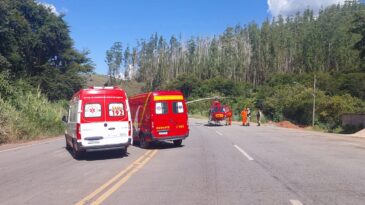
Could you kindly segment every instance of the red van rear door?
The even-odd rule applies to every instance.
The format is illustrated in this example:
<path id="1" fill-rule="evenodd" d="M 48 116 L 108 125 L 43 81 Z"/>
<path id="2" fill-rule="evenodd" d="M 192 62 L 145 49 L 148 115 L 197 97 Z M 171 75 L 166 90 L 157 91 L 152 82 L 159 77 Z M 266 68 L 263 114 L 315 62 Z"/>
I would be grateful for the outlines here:
<path id="1" fill-rule="evenodd" d="M 157 137 L 164 137 L 179 136 L 186 135 L 187 131 L 187 112 L 185 103 L 182 101 L 156 101 L 154 107 L 154 111 L 155 111 L 153 119 L 155 130 L 156 132 L 153 134 Z"/>
<path id="2" fill-rule="evenodd" d="M 172 134 L 173 132 L 175 136 L 182 136 L 187 134 L 187 130 L 188 130 L 187 124 L 188 118 L 186 105 L 184 101 L 171 101 L 170 104 L 172 113 L 171 116 L 170 121 Z"/>
<path id="3" fill-rule="evenodd" d="M 154 109 L 152 109 L 156 112 L 153 115 L 153 125 L 155 129 L 156 133 L 152 133 L 157 137 L 161 136 L 162 137 L 170 135 L 170 129 L 171 127 L 169 121 L 169 108 L 168 101 L 157 101 L 155 102 L 154 103 Z"/>

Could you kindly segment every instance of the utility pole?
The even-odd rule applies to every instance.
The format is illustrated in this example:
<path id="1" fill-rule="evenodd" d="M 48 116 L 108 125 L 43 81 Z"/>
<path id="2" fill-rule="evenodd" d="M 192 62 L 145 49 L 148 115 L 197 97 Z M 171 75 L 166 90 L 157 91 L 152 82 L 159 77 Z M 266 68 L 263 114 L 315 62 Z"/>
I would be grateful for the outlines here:
<path id="1" fill-rule="evenodd" d="M 315 121 L 315 111 L 316 95 L 315 96 L 316 88 L 316 75 L 314 75 L 313 90 L 313 95 L 312 93 L 313 97 L 313 106 L 312 121 L 312 127 L 314 127 Z"/>

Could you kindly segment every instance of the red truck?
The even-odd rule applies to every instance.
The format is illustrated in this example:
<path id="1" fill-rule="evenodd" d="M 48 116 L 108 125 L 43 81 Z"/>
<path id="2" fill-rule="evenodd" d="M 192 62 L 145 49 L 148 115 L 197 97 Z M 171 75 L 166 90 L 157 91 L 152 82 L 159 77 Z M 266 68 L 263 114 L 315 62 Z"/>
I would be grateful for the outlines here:
<path id="1" fill-rule="evenodd" d="M 189 133 L 187 107 L 183 96 L 180 91 L 156 91 L 154 92 L 145 93 L 133 96 L 129 99 L 133 124 L 133 140 L 140 143 L 141 148 L 148 148 L 151 142 L 156 141 L 173 141 L 175 146 L 179 146 L 182 144 L 182 140 L 188 137 Z"/>

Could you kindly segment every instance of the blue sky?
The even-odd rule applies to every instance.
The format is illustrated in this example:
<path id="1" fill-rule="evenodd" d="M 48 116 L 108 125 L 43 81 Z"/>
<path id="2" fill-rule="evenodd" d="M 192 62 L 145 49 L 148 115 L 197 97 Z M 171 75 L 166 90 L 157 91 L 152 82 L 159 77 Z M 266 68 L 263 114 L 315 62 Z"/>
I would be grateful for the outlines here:
<path id="1" fill-rule="evenodd" d="M 303 9 L 308 7 L 317 8 L 319 0 L 169 0 L 133 0 L 129 1 L 113 0 L 39 0 L 40 2 L 49 4 L 57 13 L 66 13 L 64 18 L 70 27 L 71 35 L 74 41 L 76 48 L 80 50 L 86 49 L 91 52 L 89 56 L 92 59 L 96 66 L 95 72 L 101 74 L 107 74 L 107 66 L 104 61 L 106 50 L 110 48 L 113 43 L 119 41 L 123 43 L 124 49 L 128 44 L 132 47 L 136 45 L 136 41 L 143 38 L 148 39 L 152 33 L 156 32 L 168 38 L 172 35 L 177 35 L 182 34 L 183 39 L 187 39 L 193 36 L 212 36 L 221 34 L 227 26 L 234 26 L 237 24 L 245 25 L 253 21 L 260 23 L 268 17 L 278 14 L 289 15 L 297 10 Z M 323 4 L 327 4 L 344 0 L 322 0 Z M 298 7 L 300 1 L 302 5 Z"/>

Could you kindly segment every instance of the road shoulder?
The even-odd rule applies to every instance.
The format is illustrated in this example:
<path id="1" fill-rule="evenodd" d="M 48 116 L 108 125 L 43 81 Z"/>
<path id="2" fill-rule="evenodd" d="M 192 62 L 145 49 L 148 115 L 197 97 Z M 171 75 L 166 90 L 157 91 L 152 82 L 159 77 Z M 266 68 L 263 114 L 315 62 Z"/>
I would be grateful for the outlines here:
<path id="1" fill-rule="evenodd" d="M 0 145 L 0 152 L 4 152 L 10 150 L 19 149 L 23 147 L 27 147 L 35 145 L 42 144 L 62 139 L 63 136 L 58 136 L 52 137 L 37 139 L 29 141 L 23 141 L 11 143 L 7 143 Z"/>

